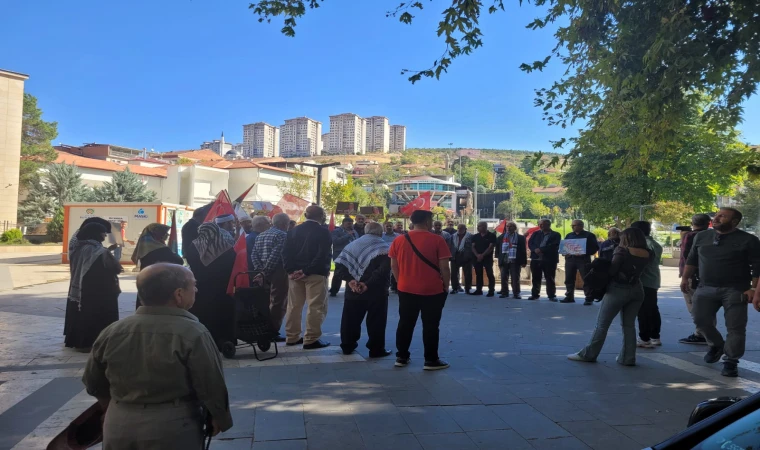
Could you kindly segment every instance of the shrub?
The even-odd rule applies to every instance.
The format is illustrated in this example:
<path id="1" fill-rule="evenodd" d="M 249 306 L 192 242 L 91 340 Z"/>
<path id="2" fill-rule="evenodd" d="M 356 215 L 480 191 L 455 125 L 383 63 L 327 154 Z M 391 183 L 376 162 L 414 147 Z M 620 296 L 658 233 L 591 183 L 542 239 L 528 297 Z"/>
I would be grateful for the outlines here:
<path id="1" fill-rule="evenodd" d="M 15 228 L 5 231 L 0 237 L 0 241 L 4 243 L 19 243 L 23 242 L 23 235 L 20 229 Z"/>
<path id="2" fill-rule="evenodd" d="M 48 223 L 47 228 L 47 234 L 51 242 L 62 242 L 63 236 L 64 214 L 64 208 L 58 208 L 52 220 Z"/>

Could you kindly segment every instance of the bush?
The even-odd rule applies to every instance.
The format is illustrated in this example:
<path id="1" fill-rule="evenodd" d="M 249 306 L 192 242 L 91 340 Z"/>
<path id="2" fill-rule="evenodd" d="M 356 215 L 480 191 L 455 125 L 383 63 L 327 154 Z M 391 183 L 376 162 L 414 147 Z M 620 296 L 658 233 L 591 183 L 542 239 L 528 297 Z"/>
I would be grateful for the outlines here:
<path id="1" fill-rule="evenodd" d="M 4 243 L 14 244 L 23 242 L 23 235 L 20 229 L 15 228 L 5 231 L 0 237 L 0 241 Z"/>
<path id="2" fill-rule="evenodd" d="M 62 242 L 63 238 L 64 212 L 64 208 L 58 208 L 52 220 L 48 223 L 47 228 L 47 235 L 51 242 Z"/>

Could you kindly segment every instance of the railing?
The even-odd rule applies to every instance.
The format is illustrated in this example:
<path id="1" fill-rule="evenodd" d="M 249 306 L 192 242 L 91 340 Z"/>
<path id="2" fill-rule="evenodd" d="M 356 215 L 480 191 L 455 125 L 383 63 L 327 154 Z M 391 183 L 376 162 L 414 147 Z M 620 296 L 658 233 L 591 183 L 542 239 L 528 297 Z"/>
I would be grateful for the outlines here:
<path id="1" fill-rule="evenodd" d="M 11 229 L 18 228 L 17 223 L 6 220 L 7 221 L 0 221 L 0 233 L 3 233 Z"/>

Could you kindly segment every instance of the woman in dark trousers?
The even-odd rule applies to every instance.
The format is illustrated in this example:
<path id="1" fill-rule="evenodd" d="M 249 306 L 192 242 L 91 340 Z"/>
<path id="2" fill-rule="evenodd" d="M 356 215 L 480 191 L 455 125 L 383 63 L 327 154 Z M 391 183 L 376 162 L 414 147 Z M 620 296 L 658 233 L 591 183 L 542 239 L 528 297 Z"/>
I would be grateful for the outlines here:
<path id="1" fill-rule="evenodd" d="M 105 226 L 95 221 L 81 228 L 76 235 L 76 245 L 69 252 L 71 277 L 68 296 L 64 329 L 66 347 L 72 347 L 87 353 L 102 330 L 119 319 L 118 298 L 120 291 L 118 275 L 123 269 L 107 248 L 102 245 L 106 238 L 107 232 Z"/>
<path id="2" fill-rule="evenodd" d="M 644 300 L 644 292 L 640 278 L 641 274 L 654 255 L 648 248 L 644 233 L 640 229 L 628 228 L 621 233 L 620 244 L 615 250 L 609 271 L 610 281 L 605 294 L 602 300 L 595 329 L 589 344 L 579 352 L 568 355 L 568 359 L 576 361 L 595 362 L 603 347 L 609 327 L 616 316 L 620 314 L 623 333 L 623 346 L 616 360 L 620 364 L 630 366 L 635 365 L 636 348 L 636 335 L 635 322 L 640 308 Z"/>
<path id="3" fill-rule="evenodd" d="M 169 236 L 170 227 L 165 224 L 154 223 L 147 226 L 142 232 L 132 256 L 132 262 L 140 265 L 140 271 L 153 264 L 160 263 L 169 263 L 181 265 L 185 262 L 181 257 L 176 254 L 166 245 L 166 241 Z M 141 306 L 139 295 L 136 301 L 136 309 Z"/>
<path id="4" fill-rule="evenodd" d="M 198 229 L 198 237 L 187 247 L 187 253 L 185 257 L 195 277 L 197 290 L 195 305 L 188 311 L 197 317 L 201 323 L 207 327 L 218 346 L 227 341 L 235 343 L 235 302 L 227 293 L 227 288 L 236 256 L 234 248 L 234 238 L 227 232 L 219 228 L 217 224 L 211 222 L 200 225 Z"/>

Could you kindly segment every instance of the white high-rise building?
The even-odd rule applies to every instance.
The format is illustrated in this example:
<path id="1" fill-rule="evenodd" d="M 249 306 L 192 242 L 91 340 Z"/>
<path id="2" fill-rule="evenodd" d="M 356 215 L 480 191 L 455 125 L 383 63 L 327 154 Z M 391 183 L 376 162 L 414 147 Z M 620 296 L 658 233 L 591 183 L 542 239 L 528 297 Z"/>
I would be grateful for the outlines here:
<path id="1" fill-rule="evenodd" d="M 281 126 L 280 143 L 280 156 L 285 158 L 294 157 L 308 157 L 322 154 L 322 123 L 306 117 L 300 117 L 286 120 L 284 125 Z"/>
<path id="2" fill-rule="evenodd" d="M 346 113 L 344 114 L 330 116 L 329 147 L 325 152 L 331 154 L 350 154 L 352 155 L 365 153 L 366 125 L 365 120 L 353 113 Z"/>
<path id="3" fill-rule="evenodd" d="M 398 152 L 404 152 L 406 149 L 406 127 L 401 125 L 391 125 L 390 128 L 390 151 L 395 153 Z"/>
<path id="4" fill-rule="evenodd" d="M 243 125 L 243 143 L 245 150 L 243 155 L 248 158 L 256 157 L 257 158 L 268 158 L 280 156 L 280 129 L 263 122 Z"/>
<path id="5" fill-rule="evenodd" d="M 320 153 L 328 153 L 329 145 L 329 138 L 330 134 L 329 132 L 327 133 L 323 133 L 321 136 L 321 146 Z"/>
<path id="6" fill-rule="evenodd" d="M 380 116 L 374 116 L 363 120 L 365 120 L 366 125 L 365 142 L 365 148 L 367 153 L 372 152 L 388 153 L 390 146 L 390 128 L 388 118 Z"/>

